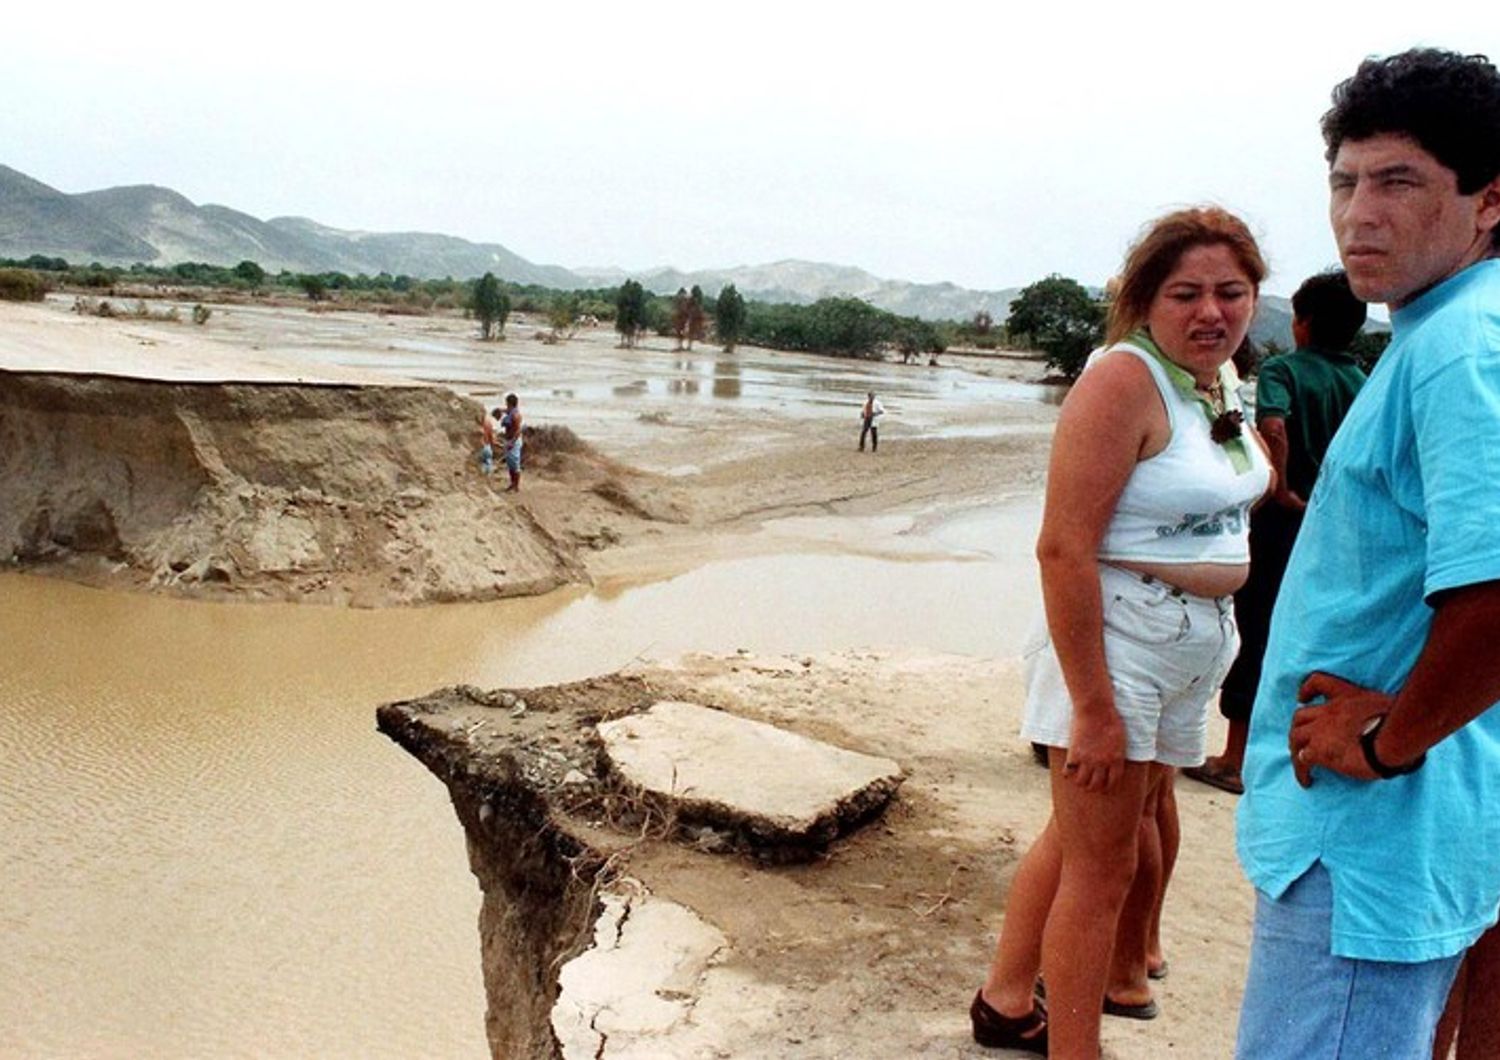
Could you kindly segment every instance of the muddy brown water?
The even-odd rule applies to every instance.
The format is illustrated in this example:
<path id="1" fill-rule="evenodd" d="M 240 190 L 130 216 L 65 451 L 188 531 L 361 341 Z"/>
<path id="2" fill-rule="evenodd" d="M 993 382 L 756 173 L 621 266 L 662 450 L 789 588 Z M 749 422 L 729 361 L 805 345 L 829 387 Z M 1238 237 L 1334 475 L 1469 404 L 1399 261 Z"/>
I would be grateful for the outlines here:
<path id="1" fill-rule="evenodd" d="M 646 656 L 665 658 L 688 650 L 810 653 L 854 647 L 1013 656 L 1037 606 L 1030 552 L 1037 516 L 1034 499 L 920 523 L 792 520 L 765 530 L 773 545 L 752 558 L 716 562 L 662 581 L 610 583 L 529 600 L 384 611 L 203 603 L 91 589 L 37 576 L 0 576 L 0 1057 L 340 1057 L 485 1056 L 476 924 L 479 898 L 443 785 L 374 729 L 374 705 L 456 683 L 514 687 L 577 679 Z M 877 536 L 905 542 L 881 555 L 859 554 L 845 546 Z M 758 384 L 742 377 L 736 401 Z"/>
<path id="2" fill-rule="evenodd" d="M 88 589 L 35 576 L 0 576 L 0 836 L 0 940 L 8 984 L 0 994 L 0 1056 L 480 1056 L 485 1054 L 476 928 L 478 897 L 444 787 L 374 730 L 373 705 L 455 683 L 515 687 L 571 679 L 616 668 L 639 655 L 666 657 L 684 651 L 812 652 L 854 647 L 1012 655 L 1036 605 L 1030 574 L 1010 544 L 985 553 L 975 543 L 1028 541 L 1036 512 L 1023 505 L 948 522 L 930 539 L 963 558 L 930 560 L 792 553 L 713 563 L 667 581 L 560 593 L 541 599 L 376 612 L 273 605 L 216 605 Z"/>

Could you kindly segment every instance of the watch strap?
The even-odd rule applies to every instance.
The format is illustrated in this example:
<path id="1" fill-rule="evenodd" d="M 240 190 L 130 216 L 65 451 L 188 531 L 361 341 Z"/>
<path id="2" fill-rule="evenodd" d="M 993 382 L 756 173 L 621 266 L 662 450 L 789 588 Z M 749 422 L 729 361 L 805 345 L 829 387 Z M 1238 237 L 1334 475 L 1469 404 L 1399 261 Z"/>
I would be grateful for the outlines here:
<path id="1" fill-rule="evenodd" d="M 1359 741 L 1366 763 L 1377 776 L 1383 779 L 1389 779 L 1414 773 L 1425 763 L 1426 755 L 1425 751 L 1412 761 L 1394 766 L 1389 765 L 1381 761 L 1376 750 L 1376 740 L 1388 717 L 1387 713 L 1378 716 L 1374 724 L 1360 734 Z"/>

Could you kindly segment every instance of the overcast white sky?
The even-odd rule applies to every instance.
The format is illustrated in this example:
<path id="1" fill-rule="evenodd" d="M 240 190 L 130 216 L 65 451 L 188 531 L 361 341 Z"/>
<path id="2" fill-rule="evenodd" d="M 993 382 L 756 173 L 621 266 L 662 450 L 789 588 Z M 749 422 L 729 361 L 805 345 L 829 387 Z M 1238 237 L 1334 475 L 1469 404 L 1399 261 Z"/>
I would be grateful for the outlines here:
<path id="1" fill-rule="evenodd" d="M 0 161 L 67 193 L 148 182 L 265 218 L 295 213 L 344 229 L 435 231 L 503 245 L 533 262 L 571 266 L 720 268 L 794 258 L 859 266 L 883 277 L 990 289 L 1021 285 L 1054 271 L 1102 284 L 1143 220 L 1175 204 L 1211 200 L 1241 211 L 1261 236 L 1274 270 L 1268 290 L 1282 294 L 1336 257 L 1326 228 L 1323 153 L 1316 125 L 1332 86 L 1367 56 L 1427 43 L 1500 58 L 1500 18 L 1489 0 L 1227 3 L 917 3 L 877 4 L 658 2 L 470 4 L 114 3 L 8 10 L 6 61 L 0 69 Z"/>

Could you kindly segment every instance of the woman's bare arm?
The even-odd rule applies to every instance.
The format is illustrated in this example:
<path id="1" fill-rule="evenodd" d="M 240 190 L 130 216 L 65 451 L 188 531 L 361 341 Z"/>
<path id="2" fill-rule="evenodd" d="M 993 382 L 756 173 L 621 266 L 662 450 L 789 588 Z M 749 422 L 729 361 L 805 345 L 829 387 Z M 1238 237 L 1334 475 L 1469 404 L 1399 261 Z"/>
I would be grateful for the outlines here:
<path id="1" fill-rule="evenodd" d="M 1048 626 L 1075 711 L 1068 765 L 1076 766 L 1075 779 L 1090 790 L 1108 790 L 1123 771 L 1125 740 L 1105 660 L 1097 552 L 1125 484 L 1138 461 L 1166 444 L 1167 416 L 1148 368 L 1131 354 L 1119 353 L 1102 358 L 1078 381 L 1064 403 L 1054 438 L 1041 533 L 1037 547 Z"/>

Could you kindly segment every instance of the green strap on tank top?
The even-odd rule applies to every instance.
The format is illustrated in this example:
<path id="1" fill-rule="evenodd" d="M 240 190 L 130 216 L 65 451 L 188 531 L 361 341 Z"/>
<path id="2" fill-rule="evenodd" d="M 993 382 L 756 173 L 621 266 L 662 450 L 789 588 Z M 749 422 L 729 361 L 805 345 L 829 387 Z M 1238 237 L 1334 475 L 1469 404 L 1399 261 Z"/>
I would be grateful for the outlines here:
<path id="1" fill-rule="evenodd" d="M 1129 335 L 1125 341 L 1146 351 L 1156 360 L 1180 395 L 1200 408 L 1211 426 L 1220 413 L 1208 399 L 1197 390 L 1195 381 L 1191 374 L 1165 356 L 1146 331 L 1140 330 Z M 1239 475 L 1251 471 L 1252 463 L 1243 429 L 1237 436 L 1221 443 L 1233 467 Z M 1242 410 L 1237 393 L 1238 377 L 1227 361 L 1219 370 L 1219 381 L 1226 409 Z"/>

